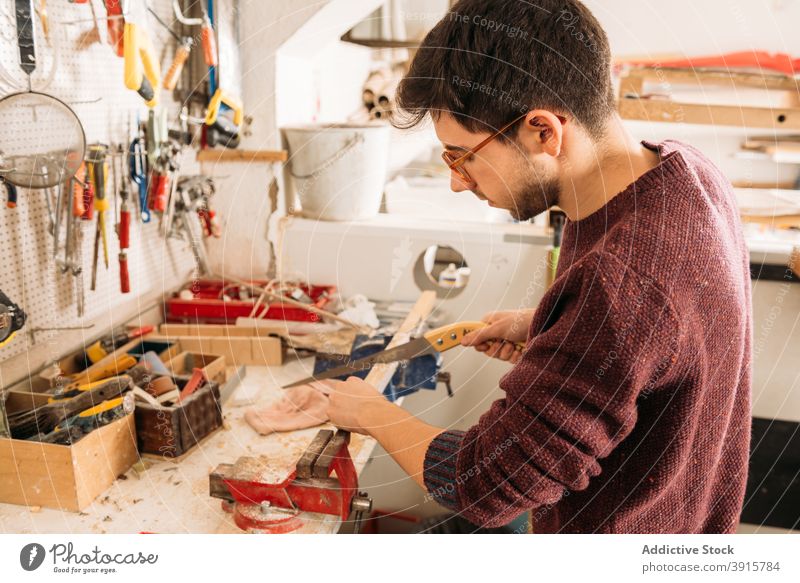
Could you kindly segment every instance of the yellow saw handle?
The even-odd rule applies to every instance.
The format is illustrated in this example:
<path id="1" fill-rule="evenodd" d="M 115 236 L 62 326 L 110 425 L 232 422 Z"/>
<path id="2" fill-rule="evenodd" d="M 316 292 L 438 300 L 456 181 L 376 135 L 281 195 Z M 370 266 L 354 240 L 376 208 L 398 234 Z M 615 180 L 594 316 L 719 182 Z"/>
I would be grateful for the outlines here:
<path id="1" fill-rule="evenodd" d="M 439 352 L 443 352 L 461 344 L 463 337 L 467 334 L 476 330 L 484 328 L 489 325 L 485 322 L 479 321 L 463 321 L 440 327 L 430 331 L 424 335 L 425 339 Z M 521 343 L 514 343 L 516 349 L 521 350 L 525 348 L 525 345 Z M 502 341 L 500 338 L 496 341 Z"/>

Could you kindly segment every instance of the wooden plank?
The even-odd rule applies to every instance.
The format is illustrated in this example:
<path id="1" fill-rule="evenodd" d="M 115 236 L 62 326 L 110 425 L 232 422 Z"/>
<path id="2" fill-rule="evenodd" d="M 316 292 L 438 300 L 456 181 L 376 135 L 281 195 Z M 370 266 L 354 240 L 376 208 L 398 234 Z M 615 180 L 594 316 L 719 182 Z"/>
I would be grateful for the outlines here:
<path id="1" fill-rule="evenodd" d="M 268 337 L 264 338 L 250 338 L 252 360 L 254 364 L 265 366 L 280 365 L 283 359 L 283 349 L 281 339 L 273 337 Z"/>
<path id="2" fill-rule="evenodd" d="M 739 216 L 743 222 L 748 223 L 766 225 L 775 228 L 790 228 L 795 227 L 800 228 L 800 215 L 786 215 L 772 216 L 750 215 L 743 214 Z"/>
<path id="3" fill-rule="evenodd" d="M 125 473 L 139 458 L 136 442 L 136 432 L 133 413 L 122 419 L 91 432 L 72 447 L 72 463 L 75 473 L 75 485 L 79 510 L 85 508 L 114 482 L 118 476 Z"/>
<path id="4" fill-rule="evenodd" d="M 411 334 L 432 312 L 436 301 L 436 291 L 429 290 L 422 293 L 410 312 L 397 331 L 388 345 L 387 349 L 406 343 L 410 340 Z M 372 367 L 365 380 L 382 394 L 398 367 L 398 362 L 384 364 L 378 364 Z"/>
<path id="5" fill-rule="evenodd" d="M 242 327 L 221 325 L 199 324 L 162 324 L 159 329 L 160 335 L 177 337 L 184 336 L 221 336 L 252 337 L 267 336 L 271 333 L 276 333 L 285 332 L 285 327 Z"/>
<path id="6" fill-rule="evenodd" d="M 790 129 L 795 130 L 800 129 L 800 109 L 777 109 L 686 103 L 655 99 L 627 99 L 619 99 L 618 106 L 619 115 L 624 119 L 660 122 L 716 125 L 756 128 Z"/>
<path id="7" fill-rule="evenodd" d="M 668 81 L 674 84 L 709 85 L 719 86 L 726 85 L 738 87 L 747 87 L 770 90 L 797 91 L 797 81 L 790 77 L 778 74 L 744 73 L 703 69 L 678 69 L 659 67 L 644 67 L 642 68 L 632 68 L 627 72 L 626 77 L 647 80 Z"/>
<path id="8" fill-rule="evenodd" d="M 198 162 L 238 162 L 251 163 L 255 162 L 278 163 L 287 162 L 289 153 L 285 150 L 249 150 L 227 149 L 200 149 L 197 155 Z"/>

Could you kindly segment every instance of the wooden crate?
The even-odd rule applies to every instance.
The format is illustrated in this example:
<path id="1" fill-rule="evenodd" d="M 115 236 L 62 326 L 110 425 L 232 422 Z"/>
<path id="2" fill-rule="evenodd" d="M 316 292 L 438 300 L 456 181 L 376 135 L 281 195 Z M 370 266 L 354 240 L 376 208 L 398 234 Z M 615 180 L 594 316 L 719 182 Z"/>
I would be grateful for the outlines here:
<path id="1" fill-rule="evenodd" d="M 226 359 L 222 356 L 208 353 L 204 354 L 185 351 L 177 355 L 172 359 L 166 363 L 167 368 L 176 375 L 186 376 L 190 376 L 195 368 L 200 368 L 205 372 L 206 378 L 221 384 L 225 383 L 227 379 L 226 368 Z"/>
<path id="2" fill-rule="evenodd" d="M 137 441 L 139 452 L 170 458 L 181 456 L 193 447 L 203 438 L 222 426 L 222 415 L 219 386 L 216 382 L 207 382 L 178 406 L 167 408 L 157 408 L 147 404 L 137 403 L 135 413 Z M 188 378 L 176 379 L 179 387 L 184 386 Z"/>
<path id="3" fill-rule="evenodd" d="M 136 447 L 134 415 L 130 415 L 94 430 L 71 446 L 4 438 L 0 439 L 0 502 L 32 506 L 38 506 L 74 512 L 79 512 L 88 506 L 116 480 L 117 476 L 125 473 L 139 458 Z M 46 404 L 48 396 L 29 392 L 9 394 L 5 405 L 9 413 Z"/>
<path id="4" fill-rule="evenodd" d="M 225 326 L 218 326 L 218 335 L 190 336 L 160 336 L 178 342 L 182 350 L 206 355 L 211 354 L 223 356 L 229 366 L 253 365 L 258 366 L 274 366 L 281 365 L 283 361 L 283 347 L 281 339 L 277 337 L 256 335 L 252 336 L 232 336 L 224 335 Z M 175 328 L 173 324 L 164 329 L 171 331 Z M 204 327 L 204 333 L 209 334 L 208 327 Z"/>

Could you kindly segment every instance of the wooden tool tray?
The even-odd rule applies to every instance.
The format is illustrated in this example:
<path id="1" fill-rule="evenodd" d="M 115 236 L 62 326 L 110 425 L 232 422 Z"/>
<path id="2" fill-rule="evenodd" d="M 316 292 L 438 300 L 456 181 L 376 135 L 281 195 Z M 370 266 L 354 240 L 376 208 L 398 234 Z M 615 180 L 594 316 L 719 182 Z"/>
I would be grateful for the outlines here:
<path id="1" fill-rule="evenodd" d="M 138 461 L 133 413 L 92 431 L 72 445 L 61 445 L 6 438 L 0 438 L 0 502 L 32 506 L 37 506 L 77 512 L 87 507 L 122 474 Z M 5 405 L 9 414 L 47 404 L 48 395 L 28 393 L 8 393 Z"/>

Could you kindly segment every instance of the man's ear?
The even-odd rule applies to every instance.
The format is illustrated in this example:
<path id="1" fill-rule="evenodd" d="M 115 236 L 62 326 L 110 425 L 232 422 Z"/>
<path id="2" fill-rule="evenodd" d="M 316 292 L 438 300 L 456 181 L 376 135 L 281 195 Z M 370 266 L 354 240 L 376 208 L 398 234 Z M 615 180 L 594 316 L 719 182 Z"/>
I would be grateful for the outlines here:
<path id="1" fill-rule="evenodd" d="M 544 152 L 554 157 L 559 156 L 562 148 L 563 138 L 563 127 L 562 123 L 555 114 L 546 110 L 540 109 L 530 111 L 527 115 L 524 122 L 527 127 L 524 129 L 534 130 L 534 137 L 538 142 Z"/>

